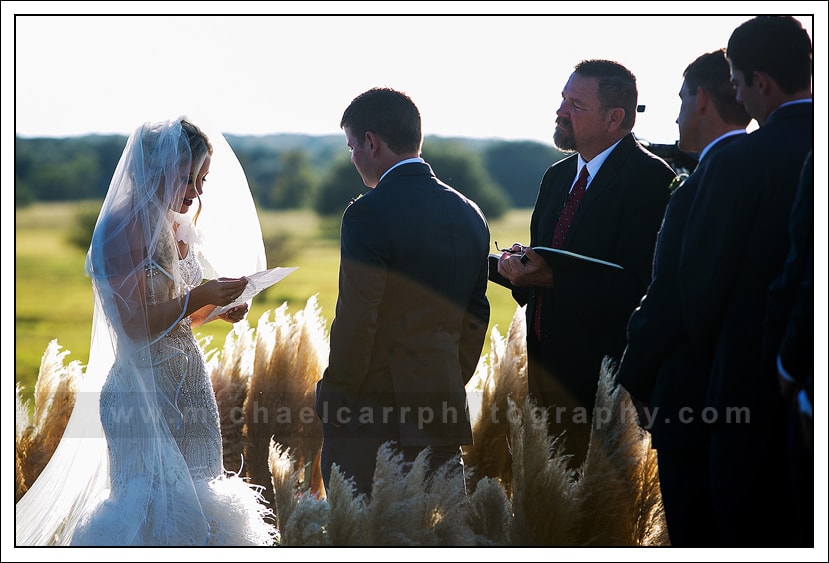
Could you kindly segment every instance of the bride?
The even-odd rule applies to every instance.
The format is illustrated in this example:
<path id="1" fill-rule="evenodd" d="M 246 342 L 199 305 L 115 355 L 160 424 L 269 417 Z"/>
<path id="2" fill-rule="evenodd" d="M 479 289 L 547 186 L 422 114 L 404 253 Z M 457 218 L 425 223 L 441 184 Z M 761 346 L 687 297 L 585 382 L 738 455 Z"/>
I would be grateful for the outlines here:
<path id="1" fill-rule="evenodd" d="M 90 358 L 76 405 L 59 446 L 46 468 L 16 506 L 16 544 L 21 545 L 99 545 L 128 546 L 271 545 L 277 537 L 258 489 L 223 468 L 218 408 L 204 358 L 192 330 L 216 307 L 232 303 L 243 291 L 248 280 L 241 276 L 264 268 L 264 251 L 258 219 L 241 167 L 220 133 L 211 139 L 189 120 L 179 119 L 142 125 L 130 136 L 111 182 L 94 230 L 86 262 L 95 297 Z M 228 322 L 239 322 L 247 312 L 247 303 L 216 316 Z M 216 174 L 210 174 L 204 214 L 201 199 L 215 157 Z"/>

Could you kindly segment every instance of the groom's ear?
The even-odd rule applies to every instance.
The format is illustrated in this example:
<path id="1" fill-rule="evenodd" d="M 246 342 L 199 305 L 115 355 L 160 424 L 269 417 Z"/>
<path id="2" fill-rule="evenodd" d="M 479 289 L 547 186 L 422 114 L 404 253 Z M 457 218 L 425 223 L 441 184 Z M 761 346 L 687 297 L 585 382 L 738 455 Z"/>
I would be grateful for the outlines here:
<path id="1" fill-rule="evenodd" d="M 372 131 L 367 131 L 365 135 L 365 142 L 369 144 L 370 153 L 372 157 L 376 157 L 384 146 L 386 146 L 385 141 L 379 135 Z"/>

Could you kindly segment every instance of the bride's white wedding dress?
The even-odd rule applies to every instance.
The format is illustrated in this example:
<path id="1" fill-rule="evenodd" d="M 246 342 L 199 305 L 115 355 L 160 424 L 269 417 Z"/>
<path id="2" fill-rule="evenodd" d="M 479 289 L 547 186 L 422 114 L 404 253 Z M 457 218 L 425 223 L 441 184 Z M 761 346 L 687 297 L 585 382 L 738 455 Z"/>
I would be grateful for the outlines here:
<path id="1" fill-rule="evenodd" d="M 108 450 L 110 489 L 92 511 L 82 518 L 72 537 L 72 545 L 268 545 L 274 542 L 275 530 L 266 520 L 269 514 L 258 491 L 236 475 L 224 472 L 222 460 L 222 442 L 217 404 L 202 352 L 193 334 L 188 316 L 153 343 L 146 358 L 124 363 L 118 356 L 101 391 L 100 413 Z M 146 267 L 148 303 L 162 302 L 169 299 L 170 280 L 162 267 Z M 202 282 L 202 268 L 192 251 L 178 263 L 185 292 Z M 154 380 L 156 396 L 150 402 L 135 385 L 135 365 L 145 367 Z M 126 523 L 133 516 L 136 503 L 149 503 L 139 513 L 147 512 L 146 521 Z M 154 425 L 147 417 L 161 417 L 161 424 Z M 169 463 L 156 459 L 145 460 L 147 456 L 169 458 Z M 155 435 L 160 429 L 165 437 Z M 172 440 L 166 439 L 167 430 Z"/>
<path id="2" fill-rule="evenodd" d="M 84 266 L 92 281 L 94 300 L 89 360 L 75 396 L 75 405 L 59 444 L 46 466 L 15 506 L 15 545 L 201 546 L 208 545 L 272 545 L 277 538 L 272 516 L 257 487 L 224 470 L 218 408 L 203 355 L 186 315 L 191 292 L 204 278 L 237 277 L 264 269 L 265 253 L 256 209 L 243 170 L 222 133 L 208 135 L 185 119 L 143 123 L 130 136 L 111 181 L 94 230 Z M 193 184 L 200 195 L 206 177 L 197 173 L 208 168 L 215 187 L 205 198 L 211 204 L 194 206 L 185 215 L 179 212 Z M 178 259 L 179 240 L 190 248 L 184 259 Z"/>

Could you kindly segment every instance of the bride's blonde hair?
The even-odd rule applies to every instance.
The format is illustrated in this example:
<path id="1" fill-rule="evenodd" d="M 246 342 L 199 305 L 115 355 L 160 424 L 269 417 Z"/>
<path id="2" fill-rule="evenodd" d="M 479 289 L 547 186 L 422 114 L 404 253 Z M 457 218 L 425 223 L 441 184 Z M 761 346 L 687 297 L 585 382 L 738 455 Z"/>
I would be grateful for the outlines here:
<path id="1" fill-rule="evenodd" d="M 213 154 L 213 148 L 207 136 L 199 127 L 185 119 L 181 119 L 181 124 L 182 128 L 186 134 L 191 153 L 192 165 L 191 173 L 195 175 L 198 171 L 207 156 Z M 198 208 L 192 220 L 195 225 L 202 210 L 201 197 L 197 195 L 198 203 Z"/>

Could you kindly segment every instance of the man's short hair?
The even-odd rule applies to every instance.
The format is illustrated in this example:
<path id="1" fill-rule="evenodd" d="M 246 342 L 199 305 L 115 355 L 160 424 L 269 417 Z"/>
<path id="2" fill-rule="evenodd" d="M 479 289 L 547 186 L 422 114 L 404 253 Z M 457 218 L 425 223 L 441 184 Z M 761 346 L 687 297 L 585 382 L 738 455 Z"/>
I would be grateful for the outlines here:
<path id="1" fill-rule="evenodd" d="M 731 82 L 730 69 L 725 53 L 725 49 L 720 49 L 700 56 L 687 66 L 683 74 L 687 88 L 690 93 L 696 92 L 697 88 L 701 88 L 707 92 L 711 99 L 715 109 L 722 119 L 728 123 L 746 128 L 751 119 L 743 103 L 737 101 L 735 91 Z"/>
<path id="2" fill-rule="evenodd" d="M 808 34 L 799 21 L 790 16 L 759 16 L 743 23 L 733 31 L 729 39 L 726 53 L 729 61 L 733 67 L 743 73 L 745 82 L 749 87 L 752 83 L 754 71 L 765 72 L 774 80 L 785 94 L 792 94 L 800 90 L 811 89 L 811 80 L 813 69 L 813 59 L 812 44 Z"/>
<path id="3" fill-rule="evenodd" d="M 344 111 L 340 124 L 341 128 L 347 127 L 361 145 L 367 131 L 371 131 L 384 140 L 390 149 L 396 154 L 415 153 L 419 154 L 422 142 L 421 121 L 419 110 L 407 94 L 387 87 L 375 87 L 357 96 Z"/>
<path id="4" fill-rule="evenodd" d="M 594 59 L 582 61 L 576 65 L 575 71 L 582 76 L 598 79 L 598 95 L 603 113 L 615 107 L 621 107 L 626 113 L 621 125 L 623 129 L 632 130 L 635 123 L 636 111 L 638 95 L 635 76 L 624 66 L 617 62 L 608 60 Z"/>

